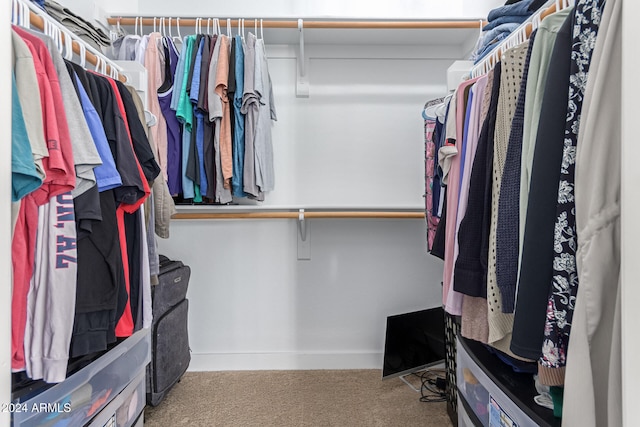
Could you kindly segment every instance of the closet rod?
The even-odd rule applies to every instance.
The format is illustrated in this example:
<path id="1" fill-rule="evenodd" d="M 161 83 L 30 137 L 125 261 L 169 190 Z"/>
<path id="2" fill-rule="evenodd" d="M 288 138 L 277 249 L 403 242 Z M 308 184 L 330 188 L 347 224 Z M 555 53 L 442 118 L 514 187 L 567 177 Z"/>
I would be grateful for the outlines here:
<path id="1" fill-rule="evenodd" d="M 303 214 L 305 219 L 318 218 L 341 218 L 346 219 L 350 218 L 377 219 L 424 219 L 426 215 L 422 212 L 404 211 L 305 211 Z M 189 220 L 212 219 L 299 219 L 301 212 L 246 212 L 242 213 L 204 212 L 185 212 L 172 215 L 172 219 L 185 219 Z"/>
<path id="2" fill-rule="evenodd" d="M 45 32 L 45 19 L 41 16 L 31 10 L 30 11 L 30 25 L 39 30 Z M 84 53 L 87 62 L 88 62 L 95 66 L 99 61 L 98 57 L 94 54 L 87 50 Z M 79 56 L 81 55 L 80 43 L 76 40 L 72 40 L 73 52 Z M 123 83 L 127 81 L 126 77 L 118 70 L 114 68 L 114 71 L 116 71 L 118 78 Z M 110 75 L 112 68 L 107 62 L 106 67 L 106 75 Z M 67 35 L 63 32 L 61 34 L 61 38 L 64 44 Z"/>
<path id="3" fill-rule="evenodd" d="M 304 29 L 467 29 L 478 29 L 487 22 L 479 20 L 437 21 L 438 20 L 408 21 L 329 21 L 303 20 Z M 159 25 L 160 17 L 146 17 L 142 18 L 128 17 L 110 17 L 107 22 L 112 25 L 136 25 L 136 20 L 143 25 L 148 26 Z M 298 20 L 262 20 L 262 28 L 283 28 L 298 29 Z M 178 26 L 192 27 L 196 25 L 196 19 L 192 18 L 180 18 L 179 23 L 173 24 Z M 236 19 L 231 21 L 231 27 L 238 27 L 240 21 Z M 221 26 L 226 26 L 227 19 L 220 19 L 219 21 Z M 245 19 L 248 28 L 249 22 L 255 19 Z M 201 18 L 206 22 L 207 19 L 214 19 L 210 17 L 208 18 Z M 174 17 L 172 24 L 177 21 Z M 167 17 L 164 17 L 167 25 Z"/>

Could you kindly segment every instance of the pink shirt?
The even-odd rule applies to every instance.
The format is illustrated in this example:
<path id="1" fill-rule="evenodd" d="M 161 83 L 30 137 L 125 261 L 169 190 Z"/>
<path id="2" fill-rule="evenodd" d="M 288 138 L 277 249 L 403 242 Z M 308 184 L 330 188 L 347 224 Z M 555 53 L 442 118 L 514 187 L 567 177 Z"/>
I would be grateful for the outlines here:
<path id="1" fill-rule="evenodd" d="M 459 253 L 458 234 L 461 222 L 465 215 L 468 202 L 468 197 L 471 173 L 477 147 L 481 127 L 480 118 L 484 94 L 488 80 L 487 75 L 481 77 L 471 89 L 473 96 L 466 138 L 467 140 L 465 155 L 464 169 L 462 172 L 462 182 L 460 186 L 460 193 L 458 199 L 458 206 L 455 231 L 454 244 L 454 265 Z M 446 304 L 449 313 L 462 313 L 462 294 L 453 291 L 448 294 L 449 298 Z M 451 288 L 453 287 L 454 279 L 454 272 L 452 272 L 451 283 Z"/>
<path id="2" fill-rule="evenodd" d="M 160 60 L 160 55 L 158 49 L 158 44 L 162 39 L 161 33 L 150 33 L 144 59 L 144 65 L 148 72 L 147 105 L 148 110 L 156 117 L 157 121 L 155 125 L 150 127 L 151 136 L 155 147 L 151 146 L 157 151 L 156 156 L 165 181 L 167 180 L 168 145 L 167 128 L 166 121 L 159 104 L 158 95 L 158 89 L 163 83 L 163 71 Z"/>
<path id="3" fill-rule="evenodd" d="M 49 202 L 50 198 L 71 191 L 75 185 L 75 170 L 70 138 L 57 73 L 47 48 L 41 40 L 18 27 L 13 26 L 14 30 L 26 43 L 32 54 L 39 86 L 32 90 L 37 91 L 41 101 L 45 139 L 50 156 L 43 158 L 43 167 L 46 175 L 41 187 L 23 198 L 12 242 L 13 278 L 12 309 L 12 370 L 17 371 L 25 369 L 24 341 L 27 316 L 27 298 L 33 273 L 38 222 L 38 207 Z"/>
<path id="4" fill-rule="evenodd" d="M 443 275 L 443 303 L 447 312 L 453 315 L 461 315 L 461 303 L 457 304 L 462 298 L 462 294 L 453 291 L 453 273 L 455 262 L 454 253 L 458 205 L 460 180 L 461 155 L 465 154 L 460 152 L 462 145 L 462 137 L 464 130 L 465 101 L 464 96 L 465 89 L 476 82 L 478 78 L 465 81 L 459 85 L 456 95 L 456 134 L 458 138 L 456 144 L 459 151 L 452 159 L 447 186 L 447 203 L 445 237 L 445 255 Z"/>

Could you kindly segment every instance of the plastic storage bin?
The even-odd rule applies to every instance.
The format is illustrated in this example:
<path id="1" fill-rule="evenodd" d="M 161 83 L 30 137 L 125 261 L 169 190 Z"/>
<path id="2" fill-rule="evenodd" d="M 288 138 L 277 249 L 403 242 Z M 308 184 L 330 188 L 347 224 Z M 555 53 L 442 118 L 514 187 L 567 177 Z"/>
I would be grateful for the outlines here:
<path id="1" fill-rule="evenodd" d="M 25 411 L 13 411 L 13 425 L 22 427 L 54 425 L 68 419 L 68 425 L 81 426 L 88 424 L 93 419 L 128 386 L 142 378 L 142 390 L 144 395 L 144 370 L 150 359 L 150 333 L 147 328 L 139 331 L 92 363 L 69 377 L 65 381 L 54 386 L 26 401 L 16 401 L 12 403 Z M 108 421 L 107 417 L 100 426 L 104 426 Z"/>
<path id="2" fill-rule="evenodd" d="M 533 399 L 536 394 L 533 378 L 530 374 L 517 373 L 491 353 L 481 344 L 473 341 L 458 337 L 457 348 L 457 375 L 458 397 L 465 402 L 465 413 L 471 410 L 472 414 L 462 414 L 462 408 L 458 406 L 458 419 L 460 425 L 468 425 L 471 420 L 484 426 L 510 426 L 514 425 L 519 427 L 560 426 L 561 421 L 554 417 L 551 410 L 538 406 Z"/>
<path id="3" fill-rule="evenodd" d="M 138 375 L 129 385 L 93 418 L 88 427 L 102 427 L 108 422 L 113 419 L 113 427 L 132 427 L 137 420 L 144 407 L 145 391 L 145 377 L 144 372 Z"/>

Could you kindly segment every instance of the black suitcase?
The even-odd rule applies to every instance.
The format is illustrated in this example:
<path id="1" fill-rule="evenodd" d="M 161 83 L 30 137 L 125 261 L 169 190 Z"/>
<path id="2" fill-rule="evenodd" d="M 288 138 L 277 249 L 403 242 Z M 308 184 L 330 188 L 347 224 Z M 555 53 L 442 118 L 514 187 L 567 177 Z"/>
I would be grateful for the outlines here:
<path id="1" fill-rule="evenodd" d="M 147 403 L 153 406 L 158 405 L 174 384 L 178 382 L 188 367 L 190 360 L 187 320 L 188 314 L 188 302 L 186 295 L 191 271 L 189 266 L 185 266 L 182 262 L 170 260 L 166 256 L 160 255 L 160 266 L 159 283 L 152 287 L 152 299 L 153 321 L 151 330 L 152 340 L 152 354 L 151 361 L 147 368 Z"/>

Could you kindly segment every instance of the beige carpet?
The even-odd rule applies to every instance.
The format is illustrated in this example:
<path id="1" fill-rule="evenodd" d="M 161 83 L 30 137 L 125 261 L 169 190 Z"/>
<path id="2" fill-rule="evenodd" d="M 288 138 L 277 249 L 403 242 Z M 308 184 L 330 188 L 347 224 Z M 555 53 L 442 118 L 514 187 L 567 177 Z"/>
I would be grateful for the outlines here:
<path id="1" fill-rule="evenodd" d="M 188 372 L 157 408 L 148 407 L 145 411 L 145 426 L 152 427 L 185 426 L 338 426 L 342 427 L 375 426 L 452 426 L 446 412 L 446 402 L 424 403 L 419 401 L 420 394 L 412 390 L 398 378 L 381 381 L 379 370 L 333 370 L 329 371 L 250 371 L 222 372 Z"/>

